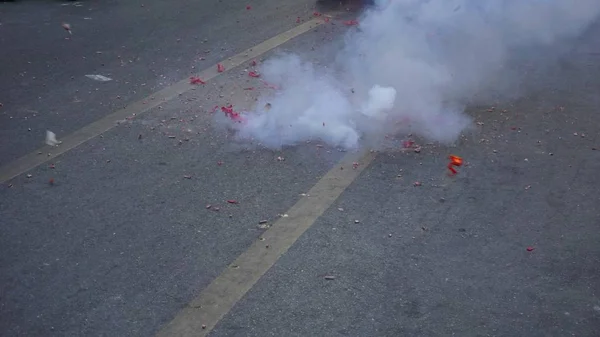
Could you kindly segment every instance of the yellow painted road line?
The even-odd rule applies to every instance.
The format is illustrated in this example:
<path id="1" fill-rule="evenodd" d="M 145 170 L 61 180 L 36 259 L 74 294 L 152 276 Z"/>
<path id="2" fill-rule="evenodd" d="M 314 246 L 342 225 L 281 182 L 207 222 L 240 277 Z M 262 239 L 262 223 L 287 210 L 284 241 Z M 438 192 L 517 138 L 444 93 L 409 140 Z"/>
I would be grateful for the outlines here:
<path id="1" fill-rule="evenodd" d="M 187 306 L 179 312 L 173 320 L 162 328 L 156 337 L 170 337 L 207 336 L 214 327 L 295 242 L 337 199 L 341 194 L 375 158 L 375 154 L 371 152 L 348 153 L 332 170 L 323 177 L 286 213 L 288 217 L 282 217 L 270 228 L 215 279 Z M 360 163 L 357 167 L 353 169 L 353 162 Z"/>
<path id="2" fill-rule="evenodd" d="M 3 183 L 48 161 L 115 127 L 117 122 L 129 117 L 138 116 L 190 90 L 196 86 L 189 84 L 190 79 L 186 78 L 149 96 L 131 104 L 124 108 L 114 112 L 97 121 L 90 124 L 64 137 L 58 137 L 63 142 L 58 146 L 45 146 L 10 163 L 0 167 L 0 183 Z M 249 61 L 322 24 L 324 20 L 316 18 L 293 28 L 219 63 L 223 65 L 226 72 Z M 221 74 L 217 70 L 217 64 L 196 75 L 205 81 L 210 80 Z"/>

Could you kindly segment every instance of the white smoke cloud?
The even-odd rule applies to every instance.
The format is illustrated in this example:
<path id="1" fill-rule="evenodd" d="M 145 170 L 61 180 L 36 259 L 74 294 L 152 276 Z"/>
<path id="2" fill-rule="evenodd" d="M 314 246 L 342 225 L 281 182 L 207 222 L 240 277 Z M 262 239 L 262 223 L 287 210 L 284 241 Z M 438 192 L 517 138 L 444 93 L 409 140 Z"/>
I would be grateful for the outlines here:
<path id="1" fill-rule="evenodd" d="M 345 46 L 328 67 L 315 65 L 302 60 L 298 55 L 278 56 L 264 63 L 261 68 L 262 78 L 281 89 L 261 98 L 256 111 L 247 112 L 245 124 L 235 124 L 240 139 L 252 139 L 272 148 L 318 139 L 335 146 L 355 149 L 362 139 L 382 137 L 389 133 L 413 133 L 431 140 L 446 143 L 453 142 L 472 122 L 464 112 L 465 105 L 489 93 L 507 89 L 500 84 L 515 80 L 518 76 L 510 66 L 510 61 L 537 49 L 563 43 L 578 36 L 599 17 L 600 0 L 380 0 L 377 8 L 365 12 L 359 20 L 359 29 L 352 29 L 345 37 Z M 267 111 L 261 108 L 267 101 L 273 107 Z"/>

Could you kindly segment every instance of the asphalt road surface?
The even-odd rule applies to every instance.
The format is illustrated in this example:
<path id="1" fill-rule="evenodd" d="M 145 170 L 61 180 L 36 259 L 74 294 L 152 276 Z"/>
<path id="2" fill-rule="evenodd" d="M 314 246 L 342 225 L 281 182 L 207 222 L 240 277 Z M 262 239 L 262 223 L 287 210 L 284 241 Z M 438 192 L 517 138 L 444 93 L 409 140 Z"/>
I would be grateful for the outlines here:
<path id="1" fill-rule="evenodd" d="M 253 58 L 243 56 L 246 49 L 263 50 L 257 62 L 281 51 L 293 51 L 317 62 L 326 62 L 343 32 L 349 28 L 340 23 L 336 6 L 329 23 L 313 16 L 315 1 L 68 1 L 24 1 L 0 4 L 0 174 L 17 159 L 32 153 L 44 161 L 0 185 L 0 336 L 151 336 L 191 330 L 195 335 L 224 336 L 599 336 L 600 327 L 600 210 L 599 178 L 600 164 L 600 23 L 593 26 L 558 63 L 531 69 L 530 82 L 537 84 L 524 98 L 468 108 L 478 126 L 451 148 L 414 140 L 422 150 L 394 148 L 376 152 L 342 152 L 315 141 L 277 151 L 239 146 L 214 122 L 213 106 L 251 106 L 262 91 L 271 89 L 247 75 Z M 202 71 L 210 77 L 206 84 L 185 89 L 104 131 L 93 123 L 141 100 L 150 100 L 159 89 L 181 87 L 181 81 Z M 43 146 L 46 129 L 63 139 L 85 127 L 98 135 L 59 155 L 36 152 Z M 447 156 L 454 152 L 466 160 L 455 177 L 446 176 Z M 239 60 L 241 65 L 216 74 L 214 64 Z M 85 76 L 102 75 L 113 79 L 104 83 Z M 296 29 L 290 42 L 285 37 L 289 29 Z M 69 22 L 72 34 L 60 26 Z"/>

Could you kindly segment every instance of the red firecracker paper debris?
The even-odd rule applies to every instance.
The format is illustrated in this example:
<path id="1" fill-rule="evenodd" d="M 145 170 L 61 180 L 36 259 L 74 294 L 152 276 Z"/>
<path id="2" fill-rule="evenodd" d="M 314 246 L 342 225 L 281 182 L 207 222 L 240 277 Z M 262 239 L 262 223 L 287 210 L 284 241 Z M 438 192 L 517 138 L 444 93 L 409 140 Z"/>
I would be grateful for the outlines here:
<path id="1" fill-rule="evenodd" d="M 254 66 L 258 65 L 257 64 L 256 60 L 253 60 L 250 62 L 250 66 L 254 67 Z"/>
<path id="2" fill-rule="evenodd" d="M 219 108 L 218 104 L 217 106 L 214 106 L 214 107 L 211 112 L 211 113 L 215 113 Z"/>
<path id="3" fill-rule="evenodd" d="M 249 5 L 247 5 L 246 8 L 247 10 L 251 10 L 252 7 Z"/>
<path id="4" fill-rule="evenodd" d="M 299 16 L 298 18 L 297 16 L 296 23 L 300 23 L 301 20 Z"/>
<path id="5" fill-rule="evenodd" d="M 403 147 L 406 148 L 412 148 L 415 143 L 415 142 L 411 140 L 407 140 L 403 142 Z"/>
<path id="6" fill-rule="evenodd" d="M 278 90 L 278 87 L 269 83 L 265 81 L 263 81 L 263 84 L 267 87 L 271 89 Z"/>
<path id="7" fill-rule="evenodd" d="M 354 26 L 359 24 L 360 23 L 356 20 L 346 20 L 348 21 L 344 21 L 343 23 L 348 26 Z"/>
<path id="8" fill-rule="evenodd" d="M 330 21 L 329 17 L 325 17 L 324 20 L 325 23 L 328 23 Z"/>
<path id="9" fill-rule="evenodd" d="M 454 175 L 458 173 L 456 169 L 453 167 L 458 167 L 462 166 L 463 162 L 463 160 L 461 157 L 453 155 L 450 155 L 449 157 L 450 161 L 447 167 L 451 171 L 451 175 Z"/>
<path id="10" fill-rule="evenodd" d="M 358 168 L 359 164 L 358 162 L 354 162 L 352 165 L 354 169 Z"/>
<path id="11" fill-rule="evenodd" d="M 221 109 L 226 115 L 234 113 L 233 108 L 233 107 L 234 106 L 230 105 L 226 107 L 221 107 Z"/>
<path id="12" fill-rule="evenodd" d="M 256 88 L 252 87 L 246 87 L 248 88 L 244 88 L 244 90 L 253 90 Z"/>
<path id="13" fill-rule="evenodd" d="M 230 105 L 226 107 L 221 107 L 221 109 L 227 117 L 231 119 L 233 121 L 238 122 L 240 123 L 244 121 L 244 119 L 239 113 L 234 111 L 232 105 Z"/>
<path id="14" fill-rule="evenodd" d="M 238 204 L 238 201 L 234 200 L 227 200 L 227 203 L 232 204 Z"/>
<path id="15" fill-rule="evenodd" d="M 535 248 L 533 247 L 528 247 L 525 249 L 529 252 L 533 251 Z"/>
<path id="16" fill-rule="evenodd" d="M 315 11 L 313 14 L 313 16 L 318 17 L 320 17 L 322 14 L 318 12 Z"/>
<path id="17" fill-rule="evenodd" d="M 55 182 L 54 179 L 55 178 L 50 178 L 48 182 L 49 184 L 49 185 L 53 186 Z"/>
<path id="18" fill-rule="evenodd" d="M 190 78 L 190 84 L 196 85 L 201 84 L 203 85 L 207 83 L 203 81 L 203 80 L 198 77 L 193 76 L 191 77 Z"/>
<path id="19" fill-rule="evenodd" d="M 258 72 L 251 71 L 247 74 L 251 77 L 256 78 L 260 77 L 260 74 L 256 73 Z"/>
<path id="20" fill-rule="evenodd" d="M 217 69 L 219 73 L 220 73 L 225 71 L 225 67 L 221 64 L 219 64 L 221 63 L 217 64 Z"/>

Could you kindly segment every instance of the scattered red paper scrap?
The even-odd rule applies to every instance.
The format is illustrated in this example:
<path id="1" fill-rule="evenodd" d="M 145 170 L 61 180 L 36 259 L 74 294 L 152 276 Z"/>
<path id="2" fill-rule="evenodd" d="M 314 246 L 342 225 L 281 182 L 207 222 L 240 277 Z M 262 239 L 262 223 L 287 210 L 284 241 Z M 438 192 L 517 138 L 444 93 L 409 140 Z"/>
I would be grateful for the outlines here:
<path id="1" fill-rule="evenodd" d="M 528 247 L 525 249 L 529 252 L 533 251 L 535 248 L 533 247 Z"/>
<path id="2" fill-rule="evenodd" d="M 234 200 L 227 200 L 227 203 L 232 204 L 238 204 L 238 201 Z"/>
<path id="3" fill-rule="evenodd" d="M 299 16 L 298 18 L 297 16 L 296 23 L 300 23 L 301 20 Z"/>
<path id="4" fill-rule="evenodd" d="M 203 81 L 203 80 L 198 77 L 193 76 L 191 77 L 190 78 L 190 84 L 196 85 L 201 84 L 203 85 L 207 83 Z"/>
<path id="5" fill-rule="evenodd" d="M 215 105 L 211 112 L 212 113 L 214 113 L 218 110 L 219 106 L 217 105 L 216 107 Z"/>
<path id="6" fill-rule="evenodd" d="M 257 64 L 256 60 L 253 60 L 250 62 L 250 66 L 254 67 L 254 66 L 258 65 Z"/>
<path id="7" fill-rule="evenodd" d="M 260 77 L 260 74 L 256 73 L 258 72 L 251 71 L 247 74 L 251 77 L 256 78 Z"/>
<path id="8" fill-rule="evenodd" d="M 358 162 L 354 162 L 352 165 L 354 169 L 357 169 L 359 165 L 359 163 Z"/>
<path id="9" fill-rule="evenodd" d="M 403 147 L 406 148 L 412 148 L 415 143 L 415 142 L 411 140 L 407 140 L 403 142 Z"/>
<path id="10" fill-rule="evenodd" d="M 55 169 L 55 164 L 49 164 L 49 168 L 51 169 Z"/>
<path id="11" fill-rule="evenodd" d="M 346 20 L 348 21 L 344 21 L 343 23 L 348 26 L 354 26 L 359 24 L 360 23 L 356 20 Z"/>
<path id="12" fill-rule="evenodd" d="M 278 87 L 269 83 L 265 81 L 263 81 L 263 84 L 267 87 L 271 89 L 279 90 L 278 89 Z"/>
<path id="13" fill-rule="evenodd" d="M 50 178 L 48 182 L 49 184 L 49 185 L 53 186 L 55 182 L 54 179 L 55 178 Z"/>
<path id="14" fill-rule="evenodd" d="M 247 10 L 251 10 L 252 7 L 249 5 L 247 5 L 246 8 Z"/>
<path id="15" fill-rule="evenodd" d="M 246 87 L 248 88 L 244 88 L 244 90 L 253 90 L 256 88 L 252 87 Z"/>
<path id="16" fill-rule="evenodd" d="M 234 113 L 233 108 L 233 107 L 234 106 L 230 105 L 226 107 L 221 107 L 221 109 L 226 115 L 231 114 L 233 114 Z"/>
<path id="17" fill-rule="evenodd" d="M 221 63 L 217 64 L 217 69 L 219 73 L 220 73 L 225 71 L 225 67 L 221 64 L 219 64 Z"/>
<path id="18" fill-rule="evenodd" d="M 227 117 L 236 122 L 241 122 L 245 121 L 243 117 L 237 112 L 234 111 L 232 105 L 230 105 L 226 107 L 221 107 L 221 109 Z"/>
<path id="19" fill-rule="evenodd" d="M 449 156 L 450 162 L 447 167 L 451 171 L 451 175 L 454 175 L 458 173 L 456 169 L 454 168 L 455 166 L 458 167 L 462 166 L 463 162 L 463 159 L 460 157 L 453 155 L 451 155 Z"/>
<path id="20" fill-rule="evenodd" d="M 422 186 L 422 183 L 418 181 L 414 182 L 413 185 L 417 187 Z"/>
<path id="21" fill-rule="evenodd" d="M 318 17 L 320 17 L 322 14 L 318 12 L 315 11 L 313 14 L 313 16 Z"/>
<path id="22" fill-rule="evenodd" d="M 330 21 L 329 17 L 325 17 L 324 20 L 325 23 L 328 23 Z"/>

